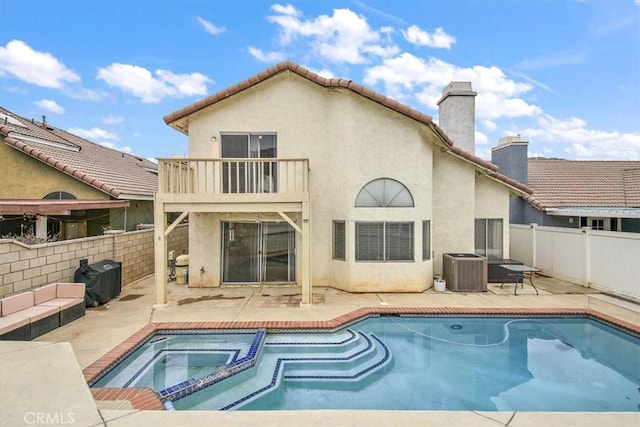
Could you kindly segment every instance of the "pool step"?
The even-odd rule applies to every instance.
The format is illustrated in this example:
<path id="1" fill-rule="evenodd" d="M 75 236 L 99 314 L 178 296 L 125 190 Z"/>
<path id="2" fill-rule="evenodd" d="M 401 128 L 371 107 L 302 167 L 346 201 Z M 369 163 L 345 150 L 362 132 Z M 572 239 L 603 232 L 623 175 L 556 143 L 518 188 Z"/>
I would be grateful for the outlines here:
<path id="1" fill-rule="evenodd" d="M 380 355 L 379 348 L 371 337 L 363 334 L 360 340 L 364 340 L 367 344 L 362 348 L 354 348 L 353 352 L 336 355 L 334 352 L 333 357 L 316 357 L 299 360 L 290 360 L 285 363 L 283 369 L 283 379 L 287 381 L 324 380 L 322 379 L 331 380 L 342 379 L 347 380 L 351 379 L 355 380 L 362 373 L 363 369 L 376 362 Z"/>
<path id="2" fill-rule="evenodd" d="M 177 408 L 183 405 L 192 409 L 224 410 L 236 409 L 258 398 L 276 390 L 282 381 L 289 382 L 305 382 L 309 384 L 332 381 L 360 381 L 383 368 L 391 361 L 391 355 L 387 346 L 374 335 L 349 331 L 347 335 L 334 342 L 322 341 L 317 338 L 315 342 L 310 342 L 308 336 L 304 337 L 305 342 L 297 342 L 295 335 L 288 338 L 294 340 L 275 343 L 266 341 L 259 358 L 259 362 L 253 367 L 228 378 L 197 393 L 174 402 Z"/>
<path id="3" fill-rule="evenodd" d="M 265 352 L 257 370 L 252 380 L 237 388 L 244 391 L 243 395 L 218 408 L 223 410 L 236 409 L 256 399 L 276 390 L 282 381 L 289 382 L 305 382 L 309 383 L 334 381 L 346 381 L 353 382 L 362 380 L 371 374 L 385 367 L 391 360 L 391 353 L 384 343 L 374 336 L 361 333 L 356 333 L 356 346 L 351 342 L 338 345 L 328 345 L 334 351 L 327 352 L 325 347 L 319 353 L 317 348 L 307 348 L 307 352 L 292 356 L 289 352 L 285 358 L 282 353 L 274 352 L 272 348 L 265 346 Z"/>

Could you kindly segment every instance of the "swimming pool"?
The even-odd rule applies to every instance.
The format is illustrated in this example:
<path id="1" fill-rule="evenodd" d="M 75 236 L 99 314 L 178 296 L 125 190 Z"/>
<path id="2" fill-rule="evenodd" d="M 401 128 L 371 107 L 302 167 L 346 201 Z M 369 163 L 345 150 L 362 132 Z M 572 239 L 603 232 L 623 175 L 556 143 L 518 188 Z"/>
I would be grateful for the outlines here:
<path id="1" fill-rule="evenodd" d="M 640 338 L 585 316 L 553 317 L 467 317 L 381 316 L 367 318 L 330 333 L 268 332 L 263 329 L 237 331 L 175 331 L 157 332 L 108 372 L 95 381 L 92 387 L 151 387 L 169 407 L 179 409 L 272 410 L 317 409 L 458 410 L 498 411 L 638 411 L 640 403 Z"/>

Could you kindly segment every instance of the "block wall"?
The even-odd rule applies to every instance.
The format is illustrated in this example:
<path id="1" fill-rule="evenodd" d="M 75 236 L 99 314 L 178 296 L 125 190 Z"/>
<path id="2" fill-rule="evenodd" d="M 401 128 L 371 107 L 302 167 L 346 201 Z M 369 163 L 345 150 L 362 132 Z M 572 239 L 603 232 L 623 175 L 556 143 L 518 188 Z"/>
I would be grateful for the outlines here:
<path id="1" fill-rule="evenodd" d="M 56 282 L 71 282 L 81 259 L 87 259 L 90 264 L 107 259 L 122 262 L 122 282 L 124 286 L 154 273 L 153 229 L 113 235 L 107 235 L 29 246 L 10 240 L 0 240 L 0 298 L 9 295 Z M 178 255 L 188 250 L 188 224 L 177 226 L 170 235 L 168 241 L 169 250 L 175 250 Z"/>

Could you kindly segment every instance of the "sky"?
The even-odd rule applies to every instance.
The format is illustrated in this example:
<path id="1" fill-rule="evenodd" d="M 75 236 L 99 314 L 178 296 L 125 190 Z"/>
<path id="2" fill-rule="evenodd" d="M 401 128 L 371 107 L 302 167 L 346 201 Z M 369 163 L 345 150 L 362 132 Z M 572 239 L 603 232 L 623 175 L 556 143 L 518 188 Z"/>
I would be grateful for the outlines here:
<path id="1" fill-rule="evenodd" d="M 21 116 L 39 121 L 44 114 L 48 123 L 103 145 L 151 159 L 188 154 L 188 137 L 166 125 L 162 117 L 228 87 L 282 61 L 290 60 L 326 77 L 350 79 L 438 119 L 437 102 L 450 81 L 470 81 L 476 93 L 476 154 L 487 160 L 501 137 L 517 135 L 529 142 L 529 155 L 581 160 L 640 160 L 640 0 L 340 0 L 283 2 L 256 0 L 0 0 L 0 105 Z"/>

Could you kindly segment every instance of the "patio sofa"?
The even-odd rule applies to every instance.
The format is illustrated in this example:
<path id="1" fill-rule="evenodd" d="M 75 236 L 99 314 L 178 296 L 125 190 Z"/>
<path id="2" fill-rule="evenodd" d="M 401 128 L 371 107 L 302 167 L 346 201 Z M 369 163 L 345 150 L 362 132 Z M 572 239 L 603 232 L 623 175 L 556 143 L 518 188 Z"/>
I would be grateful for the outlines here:
<path id="1" fill-rule="evenodd" d="M 85 315 L 85 283 L 55 283 L 0 299 L 0 340 L 30 340 Z"/>

